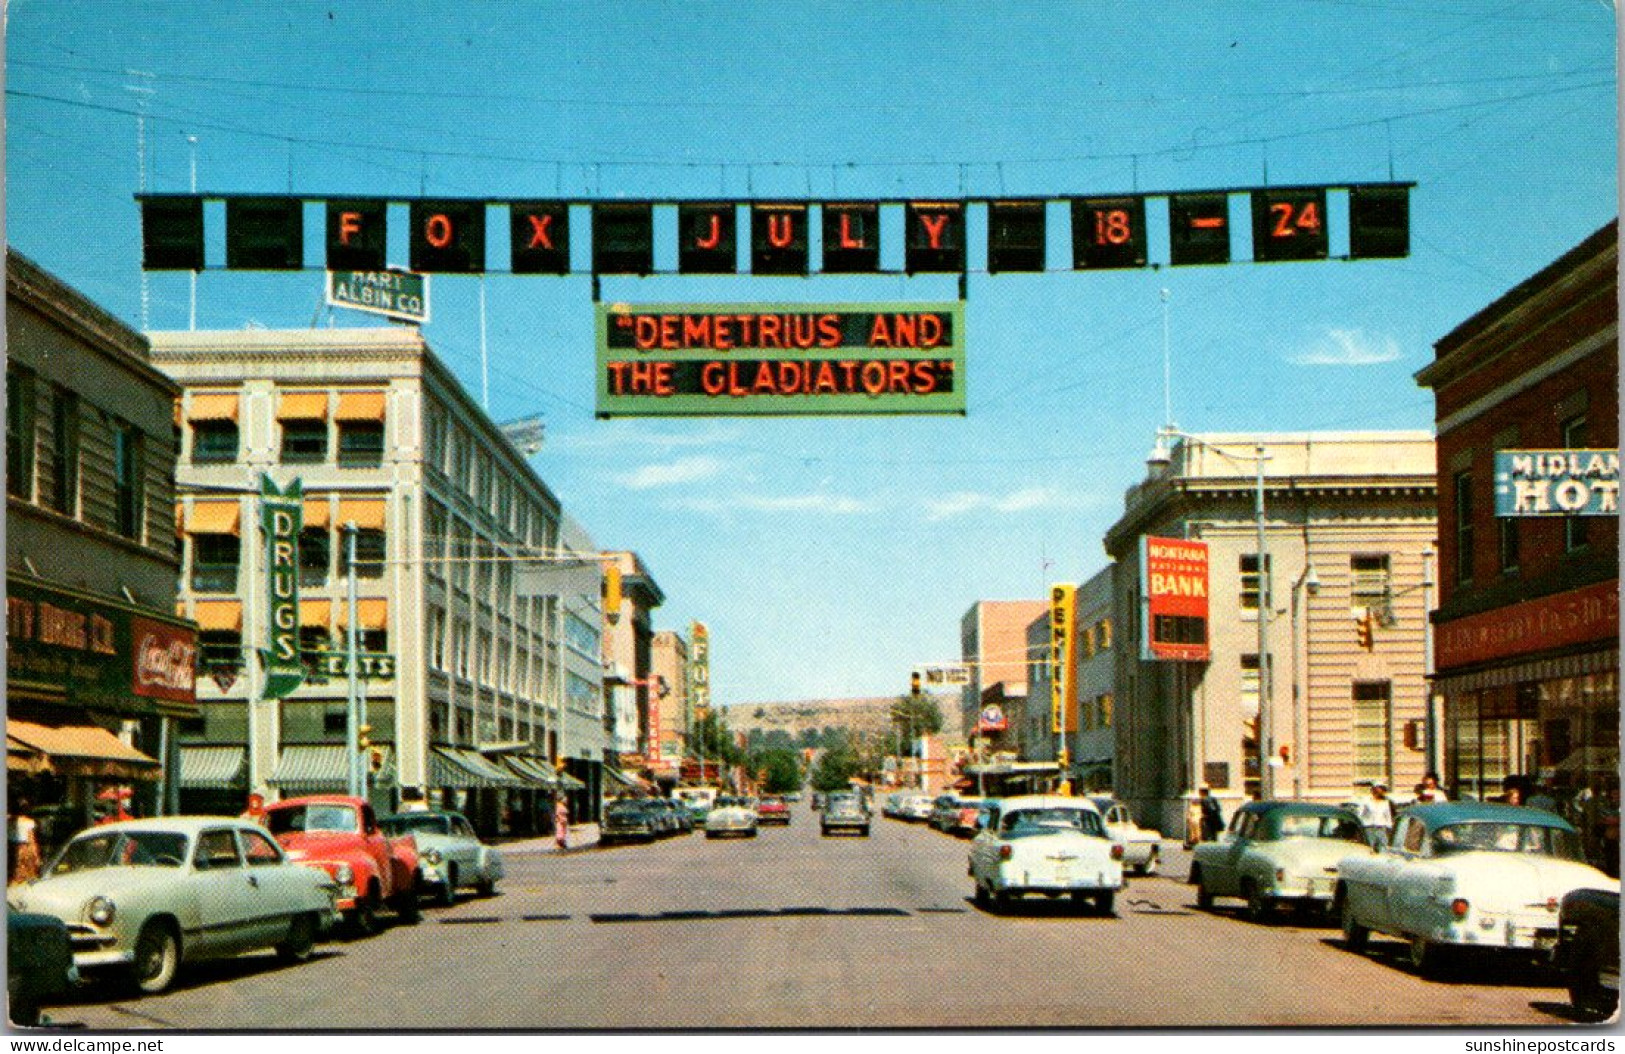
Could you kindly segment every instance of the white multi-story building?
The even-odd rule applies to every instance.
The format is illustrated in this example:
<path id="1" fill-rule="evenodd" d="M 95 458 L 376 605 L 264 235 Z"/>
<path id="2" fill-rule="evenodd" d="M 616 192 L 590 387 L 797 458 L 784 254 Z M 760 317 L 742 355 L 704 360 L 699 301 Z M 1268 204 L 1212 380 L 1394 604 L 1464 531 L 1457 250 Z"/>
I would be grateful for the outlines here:
<path id="1" fill-rule="evenodd" d="M 356 527 L 356 621 L 363 651 L 390 655 L 390 667 L 364 682 L 374 797 L 384 809 L 416 795 L 466 811 L 484 829 L 535 827 L 539 792 L 576 791 L 575 815 L 590 809 L 603 757 L 601 680 L 596 663 L 568 661 L 574 599 L 517 596 L 513 582 L 519 561 L 561 547 L 559 500 L 437 358 L 415 328 L 152 333 L 154 362 L 181 383 L 178 516 L 183 547 L 179 612 L 200 621 L 199 717 L 183 728 L 183 789 L 198 807 L 227 805 L 252 788 L 278 795 L 344 788 L 346 772 L 346 676 L 320 653 L 344 650 L 349 619 L 346 525 Z M 269 639 L 270 598 L 260 500 L 262 477 L 281 490 L 302 483 L 304 515 L 298 550 L 300 647 L 313 674 L 283 699 L 267 698 L 260 651 Z"/>

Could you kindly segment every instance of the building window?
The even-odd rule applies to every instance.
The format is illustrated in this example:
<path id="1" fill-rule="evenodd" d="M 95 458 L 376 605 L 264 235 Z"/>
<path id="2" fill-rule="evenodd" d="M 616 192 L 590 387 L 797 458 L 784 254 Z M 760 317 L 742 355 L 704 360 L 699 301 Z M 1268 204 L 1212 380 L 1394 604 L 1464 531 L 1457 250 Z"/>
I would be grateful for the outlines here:
<path id="1" fill-rule="evenodd" d="M 1263 582 L 1259 573 L 1259 560 L 1257 554 L 1241 554 L 1239 558 L 1241 582 L 1240 607 L 1244 610 L 1257 610 L 1260 604 L 1260 587 L 1268 584 Z M 1269 555 L 1265 554 L 1263 563 L 1265 575 L 1270 572 L 1270 562 Z"/>
<path id="2" fill-rule="evenodd" d="M 1353 684 L 1353 713 L 1354 779 L 1359 780 L 1380 780 L 1388 783 L 1391 774 L 1391 683 L 1387 681 L 1358 681 Z"/>
<path id="3" fill-rule="evenodd" d="M 384 445 L 384 424 L 379 421 L 343 421 L 338 424 L 339 439 L 338 462 L 341 467 L 376 467 L 382 464 Z"/>
<path id="4" fill-rule="evenodd" d="M 1456 580 L 1459 585 L 1472 582 L 1473 572 L 1474 534 L 1473 521 L 1473 480 L 1471 470 L 1456 473 L 1453 480 L 1456 552 Z"/>
<path id="5" fill-rule="evenodd" d="M 324 710 L 323 717 L 323 731 L 325 735 L 344 737 L 348 737 L 348 715 L 346 707 L 329 707 Z"/>
<path id="6" fill-rule="evenodd" d="M 446 666 L 445 646 L 446 642 L 446 616 L 444 610 L 432 609 L 429 614 L 428 627 L 428 647 L 429 663 L 432 668 L 444 670 Z"/>
<path id="7" fill-rule="evenodd" d="M 1108 693 L 1100 696 L 1098 705 L 1101 728 L 1113 728 L 1114 718 L 1114 699 L 1112 694 Z"/>
<path id="8" fill-rule="evenodd" d="M 76 516 L 78 508 L 79 473 L 80 406 L 77 394 L 58 386 L 54 391 L 53 412 L 53 435 L 54 473 L 52 485 L 52 504 L 56 510 L 71 517 Z"/>
<path id="9" fill-rule="evenodd" d="M 239 535 L 203 533 L 193 535 L 193 560 L 191 584 L 192 591 L 208 593 L 236 593 L 241 546 Z"/>
<path id="10" fill-rule="evenodd" d="M 1520 536 L 1518 519 L 1514 517 L 1503 517 L 1498 520 L 1498 552 L 1501 571 L 1505 574 L 1514 572 L 1518 569 L 1520 561 Z"/>
<path id="11" fill-rule="evenodd" d="M 33 493 L 34 455 L 35 442 L 34 427 L 35 394 L 34 373 L 21 367 L 7 366 L 7 480 L 8 494 L 31 500 Z"/>
<path id="12" fill-rule="evenodd" d="M 331 535 L 326 527 L 307 527 L 299 533 L 299 585 L 304 586 L 323 586 L 327 581 L 330 573 L 331 559 Z"/>
<path id="13" fill-rule="evenodd" d="M 1572 450 L 1586 448 L 1588 441 L 1587 416 L 1583 413 L 1566 419 L 1561 426 L 1561 443 L 1563 448 Z M 1588 517 L 1571 514 L 1564 517 L 1564 543 L 1566 552 L 1571 552 L 1585 547 L 1588 543 Z"/>
<path id="14" fill-rule="evenodd" d="M 133 425 L 115 421 L 113 431 L 113 452 L 115 515 L 114 529 L 122 536 L 137 540 L 141 540 L 144 505 L 143 471 L 144 467 L 144 448 L 143 437 Z"/>
<path id="15" fill-rule="evenodd" d="M 357 633 L 357 650 L 362 652 L 383 653 L 388 653 L 388 631 L 384 628 L 360 628 Z"/>
<path id="16" fill-rule="evenodd" d="M 321 653 L 333 650 L 333 642 L 327 625 L 302 625 L 299 630 L 300 648 L 302 653 Z"/>
<path id="17" fill-rule="evenodd" d="M 1259 711 L 1261 685 L 1260 681 L 1259 658 L 1255 652 L 1239 656 L 1240 676 L 1238 689 L 1239 701 L 1242 712 L 1249 718 L 1255 717 Z"/>
<path id="18" fill-rule="evenodd" d="M 319 463 L 327 459 L 328 427 L 325 419 L 289 419 L 282 421 L 282 439 L 281 460 L 290 463 Z"/>
<path id="19" fill-rule="evenodd" d="M 240 428 L 235 420 L 222 419 L 218 420 L 200 420 L 192 423 L 192 461 L 198 464 L 235 462 L 238 456 L 240 440 Z"/>
<path id="20" fill-rule="evenodd" d="M 243 643 L 240 629 L 205 629 L 198 633 L 198 664 L 201 672 L 220 671 L 240 671 L 243 665 Z"/>
<path id="21" fill-rule="evenodd" d="M 1359 615 L 1368 610 L 1385 611 L 1391 602 L 1391 579 L 1390 556 L 1384 555 L 1354 555 L 1350 557 L 1351 573 L 1351 608 Z"/>
<path id="22" fill-rule="evenodd" d="M 384 531 L 371 528 L 357 528 L 355 536 L 355 573 L 358 578 L 371 579 L 381 578 L 384 573 L 386 553 L 386 537 Z"/>
<path id="23" fill-rule="evenodd" d="M 1111 618 L 1101 620 L 1097 627 L 1098 637 L 1098 651 L 1106 651 L 1112 649 L 1113 633 L 1113 624 Z"/>

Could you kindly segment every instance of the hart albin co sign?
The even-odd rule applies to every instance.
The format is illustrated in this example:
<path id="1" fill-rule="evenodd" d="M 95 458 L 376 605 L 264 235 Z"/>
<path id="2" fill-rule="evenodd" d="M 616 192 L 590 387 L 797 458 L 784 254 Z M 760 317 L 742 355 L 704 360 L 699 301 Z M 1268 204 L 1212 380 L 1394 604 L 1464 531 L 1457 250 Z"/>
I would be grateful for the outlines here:
<path id="1" fill-rule="evenodd" d="M 296 479 L 281 491 L 268 476 L 261 476 L 261 524 L 266 546 L 269 608 L 267 647 L 260 649 L 266 677 L 263 698 L 283 698 L 303 683 L 305 671 L 300 652 L 298 585 L 298 540 L 302 525 L 303 499 L 302 482 Z"/>
<path id="2" fill-rule="evenodd" d="M 597 313 L 597 413 L 600 417 L 659 416 L 874 414 L 963 414 L 966 409 L 962 303 L 877 305 L 767 304 L 695 305 L 599 305 Z"/>

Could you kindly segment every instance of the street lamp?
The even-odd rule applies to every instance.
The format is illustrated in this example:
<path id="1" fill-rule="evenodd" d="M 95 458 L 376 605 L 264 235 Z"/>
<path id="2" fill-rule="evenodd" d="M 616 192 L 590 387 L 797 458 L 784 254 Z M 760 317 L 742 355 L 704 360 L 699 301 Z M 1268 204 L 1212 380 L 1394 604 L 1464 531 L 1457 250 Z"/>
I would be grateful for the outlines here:
<path id="1" fill-rule="evenodd" d="M 1299 603 L 1300 590 L 1307 598 L 1318 594 L 1321 584 L 1313 564 L 1306 559 L 1304 570 L 1293 584 L 1291 599 L 1291 685 L 1293 709 L 1293 744 L 1292 753 L 1294 798 L 1301 798 L 1303 790 L 1302 773 L 1304 762 L 1304 732 L 1306 703 L 1301 690 L 1298 666 Z"/>
<path id="2" fill-rule="evenodd" d="M 1159 428 L 1150 462 L 1166 464 L 1172 459 L 1165 442 L 1173 437 L 1202 446 L 1231 461 L 1251 461 L 1255 467 L 1255 505 L 1257 580 L 1257 646 L 1259 698 L 1258 737 L 1260 799 L 1267 800 L 1272 797 L 1273 781 L 1268 761 L 1273 751 L 1273 723 L 1271 715 L 1271 678 L 1267 638 L 1268 614 L 1270 610 L 1269 565 L 1266 544 L 1264 464 L 1269 458 L 1262 443 L 1255 444 L 1253 454 L 1233 454 L 1199 436 L 1184 432 L 1170 425 Z"/>

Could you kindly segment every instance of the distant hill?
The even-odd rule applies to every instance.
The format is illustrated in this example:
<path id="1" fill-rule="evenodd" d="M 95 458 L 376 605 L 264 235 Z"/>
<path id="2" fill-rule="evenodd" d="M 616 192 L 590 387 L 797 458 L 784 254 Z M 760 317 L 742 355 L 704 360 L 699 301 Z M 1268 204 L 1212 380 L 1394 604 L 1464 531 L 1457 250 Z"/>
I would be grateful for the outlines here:
<path id="1" fill-rule="evenodd" d="M 754 730 L 766 733 L 775 730 L 784 731 L 797 740 L 805 730 L 820 731 L 830 728 L 844 728 L 854 732 L 884 732 L 890 728 L 889 711 L 897 696 L 888 696 L 765 702 L 735 704 L 726 708 L 726 719 L 731 730 L 748 734 Z M 944 717 L 944 732 L 951 735 L 957 728 L 958 697 L 937 694 L 935 698 Z"/>

